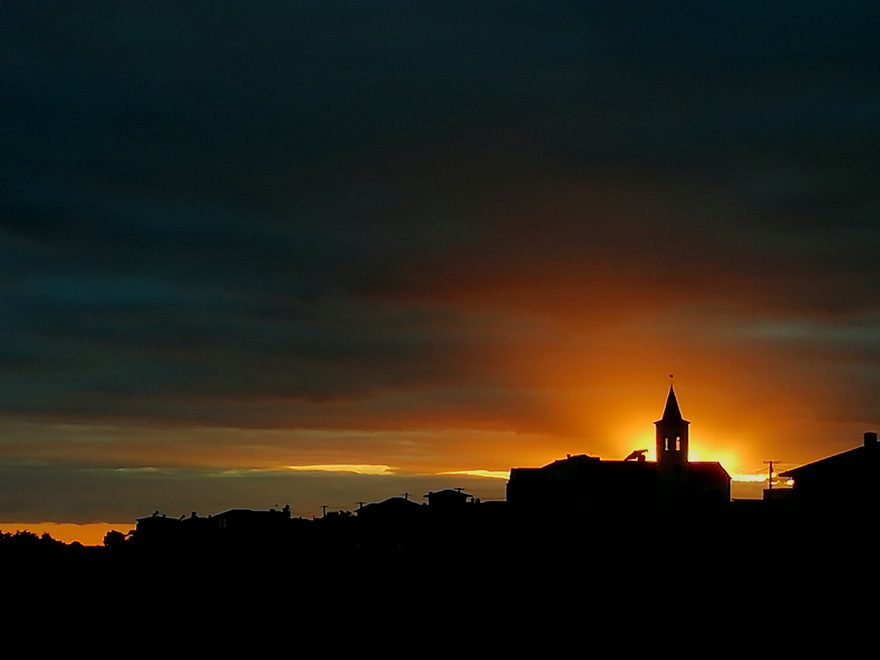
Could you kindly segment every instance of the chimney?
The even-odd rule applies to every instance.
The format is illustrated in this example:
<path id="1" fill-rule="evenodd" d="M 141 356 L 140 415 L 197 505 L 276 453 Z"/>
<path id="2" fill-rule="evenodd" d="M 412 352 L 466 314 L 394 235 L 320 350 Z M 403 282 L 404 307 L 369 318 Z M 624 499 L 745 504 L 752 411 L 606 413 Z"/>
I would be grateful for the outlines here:
<path id="1" fill-rule="evenodd" d="M 864 432 L 864 447 L 874 447 L 878 446 L 878 434 L 875 432 Z"/>

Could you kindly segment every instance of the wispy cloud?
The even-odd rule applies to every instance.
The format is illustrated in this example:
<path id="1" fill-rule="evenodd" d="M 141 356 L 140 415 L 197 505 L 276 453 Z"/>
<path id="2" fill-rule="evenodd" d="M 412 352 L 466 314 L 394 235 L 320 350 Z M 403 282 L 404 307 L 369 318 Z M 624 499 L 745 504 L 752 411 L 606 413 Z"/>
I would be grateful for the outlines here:
<path id="1" fill-rule="evenodd" d="M 509 477 L 509 471 L 488 470 L 482 469 L 475 469 L 471 470 L 463 470 L 440 472 L 439 475 L 460 475 L 507 480 Z"/>
<path id="2" fill-rule="evenodd" d="M 767 480 L 766 474 L 752 474 L 732 473 L 730 476 L 733 481 L 742 482 L 761 482 Z"/>
<path id="3" fill-rule="evenodd" d="M 283 467 L 288 470 L 300 472 L 324 472 L 347 473 L 376 476 L 395 475 L 395 469 L 387 465 L 355 464 L 318 464 L 314 465 L 288 465 Z"/>

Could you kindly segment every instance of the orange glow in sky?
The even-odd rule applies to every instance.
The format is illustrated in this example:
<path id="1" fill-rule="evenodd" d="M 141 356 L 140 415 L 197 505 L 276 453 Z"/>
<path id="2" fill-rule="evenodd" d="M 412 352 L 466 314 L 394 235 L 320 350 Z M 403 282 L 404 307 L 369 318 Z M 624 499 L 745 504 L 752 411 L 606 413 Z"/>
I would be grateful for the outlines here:
<path id="1" fill-rule="evenodd" d="M 503 12 L 409 11 L 345 3 L 280 3 L 283 10 L 210 11 L 205 39 L 193 40 L 207 20 L 199 8 L 142 20 L 140 3 L 114 3 L 113 27 L 95 3 L 22 4 L 13 21 L 0 21 L 4 87 L 3 185 L 0 189 L 0 520 L 24 520 L 63 538 L 94 542 L 102 532 L 62 521 L 130 521 L 158 510 L 171 516 L 283 505 L 304 516 L 406 493 L 461 486 L 480 498 L 503 497 L 506 472 L 582 453 L 617 461 L 642 448 L 654 459 L 654 431 L 672 379 L 689 432 L 691 460 L 717 461 L 756 498 L 771 460 L 783 471 L 861 445 L 864 431 L 880 430 L 880 269 L 875 172 L 880 166 L 871 89 L 880 87 L 873 2 L 832 15 L 813 7 L 796 16 L 737 3 L 704 3 L 710 10 L 672 12 L 666 3 L 640 3 L 637 21 L 628 2 L 582 2 Z M 120 39 L 117 26 L 138 25 L 138 38 Z"/>
<path id="2" fill-rule="evenodd" d="M 107 532 L 114 530 L 127 534 L 134 526 L 133 522 L 114 523 L 102 522 L 80 524 L 72 523 L 44 522 L 0 522 L 0 531 L 7 533 L 14 533 L 19 530 L 32 532 L 40 536 L 47 533 L 56 540 L 66 543 L 78 542 L 84 545 L 94 546 L 103 544 L 103 539 Z"/>

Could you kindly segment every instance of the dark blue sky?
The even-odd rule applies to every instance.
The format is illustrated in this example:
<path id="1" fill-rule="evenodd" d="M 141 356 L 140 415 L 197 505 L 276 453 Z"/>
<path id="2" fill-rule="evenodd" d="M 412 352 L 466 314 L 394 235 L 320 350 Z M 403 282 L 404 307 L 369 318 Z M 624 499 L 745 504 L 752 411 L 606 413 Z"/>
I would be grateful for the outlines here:
<path id="1" fill-rule="evenodd" d="M 512 463 L 591 448 L 602 455 L 631 450 L 600 411 L 662 406 L 666 375 L 671 369 L 712 431 L 730 436 L 745 469 L 767 456 L 800 462 L 858 443 L 858 430 L 880 423 L 880 260 L 880 59 L 877 3 L 788 2 L 366 3 L 4 3 L 0 9 L 0 407 L 0 462 L 9 486 L 0 496 L 0 520 L 59 515 L 36 493 L 39 474 L 94 475 L 96 470 L 269 468 L 275 464 L 383 464 L 405 474 L 442 469 L 507 469 Z M 91 503 L 67 517 L 126 516 Z M 242 433 L 231 443 L 205 439 L 205 429 Z M 200 490 L 190 484 L 175 496 L 198 499 Z"/>

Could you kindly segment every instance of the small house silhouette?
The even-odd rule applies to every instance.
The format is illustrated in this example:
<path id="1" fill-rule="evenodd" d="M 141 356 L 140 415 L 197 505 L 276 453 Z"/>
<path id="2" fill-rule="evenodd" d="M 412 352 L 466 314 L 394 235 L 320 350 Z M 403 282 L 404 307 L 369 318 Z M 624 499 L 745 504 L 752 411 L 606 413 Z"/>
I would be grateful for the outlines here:
<path id="1" fill-rule="evenodd" d="M 793 479 L 793 498 L 797 505 L 814 508 L 855 509 L 874 508 L 880 505 L 880 446 L 876 432 L 865 432 L 863 445 L 781 473 L 779 476 Z"/>

